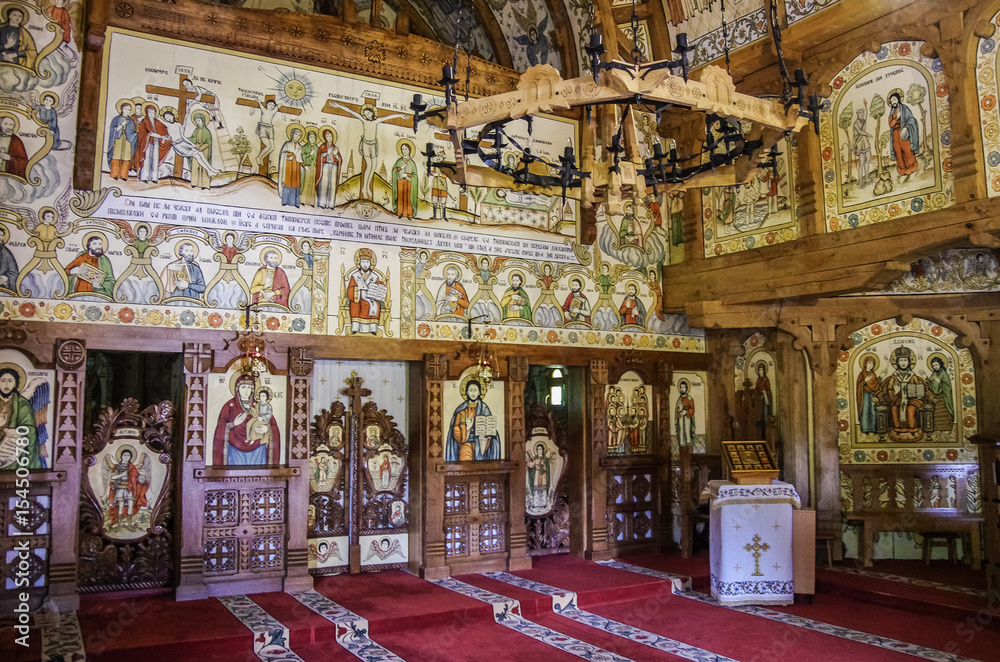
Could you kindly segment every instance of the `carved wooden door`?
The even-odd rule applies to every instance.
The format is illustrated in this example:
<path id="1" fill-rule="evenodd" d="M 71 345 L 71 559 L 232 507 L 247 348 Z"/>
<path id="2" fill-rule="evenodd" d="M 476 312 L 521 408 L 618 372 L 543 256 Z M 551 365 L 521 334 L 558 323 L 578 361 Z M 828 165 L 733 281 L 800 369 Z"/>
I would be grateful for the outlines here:
<path id="1" fill-rule="evenodd" d="M 348 409 L 338 401 L 315 417 L 311 430 L 309 548 L 312 573 L 320 575 L 348 571 L 355 573 L 406 567 L 408 558 L 408 527 L 409 515 L 406 441 L 393 419 L 372 400 L 360 405 L 362 380 L 353 375 L 354 384 L 344 392 L 350 397 Z"/>
<path id="2" fill-rule="evenodd" d="M 108 408 L 100 415 L 93 432 L 83 439 L 83 475 L 81 481 L 78 570 L 78 591 L 83 592 L 133 590 L 173 586 L 176 560 L 172 423 L 173 405 L 168 401 L 140 410 L 137 400 L 127 398 L 119 408 Z"/>
<path id="3" fill-rule="evenodd" d="M 528 554 L 533 556 L 570 552 L 569 531 L 570 519 L 567 478 L 569 474 L 568 458 L 565 435 L 552 412 L 545 405 L 535 405 L 528 413 L 526 419 L 527 440 L 525 444 L 526 466 L 525 518 L 528 541 Z"/>

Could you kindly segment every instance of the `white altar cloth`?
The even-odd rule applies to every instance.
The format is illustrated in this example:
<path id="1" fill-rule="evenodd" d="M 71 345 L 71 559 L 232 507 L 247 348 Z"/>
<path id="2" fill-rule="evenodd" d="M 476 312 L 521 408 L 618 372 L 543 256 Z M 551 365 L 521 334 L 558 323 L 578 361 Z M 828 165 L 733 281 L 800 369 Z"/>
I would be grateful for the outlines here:
<path id="1" fill-rule="evenodd" d="M 799 496 L 792 485 L 775 480 L 771 485 L 738 485 L 724 481 L 712 481 L 709 486 L 711 496 L 710 535 L 710 561 L 712 594 L 721 604 L 731 606 L 756 604 L 767 605 L 788 605 L 794 602 L 792 527 L 792 508 L 800 505 Z"/>

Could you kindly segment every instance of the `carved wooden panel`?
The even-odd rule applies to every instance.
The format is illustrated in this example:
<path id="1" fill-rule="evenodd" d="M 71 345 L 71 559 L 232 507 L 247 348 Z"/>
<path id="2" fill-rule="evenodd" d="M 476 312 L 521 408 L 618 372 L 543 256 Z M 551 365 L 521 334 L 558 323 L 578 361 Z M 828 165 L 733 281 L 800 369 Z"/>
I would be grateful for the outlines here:
<path id="1" fill-rule="evenodd" d="M 100 415 L 93 433 L 84 438 L 78 542 L 78 590 L 82 592 L 139 589 L 168 586 L 173 583 L 176 549 L 174 533 L 175 519 L 173 497 L 174 464 L 172 435 L 173 405 L 169 401 L 140 410 L 137 400 L 126 399 L 118 409 L 110 408 Z"/>
<path id="2" fill-rule="evenodd" d="M 252 576 L 258 573 L 285 569 L 286 495 L 284 487 L 228 487 L 223 489 L 206 491 L 205 498 L 203 535 L 204 553 L 204 572 L 206 576 L 227 576 L 241 574 Z"/>
<path id="3" fill-rule="evenodd" d="M 481 557 L 505 553 L 507 549 L 508 529 L 508 487 L 506 474 L 454 475 L 446 479 L 445 488 L 444 528 L 445 534 L 445 551 L 449 560 L 475 560 Z"/>
<path id="4" fill-rule="evenodd" d="M 550 411 L 544 405 L 536 405 L 528 412 L 527 421 L 528 440 L 525 446 L 526 468 L 526 511 L 525 515 L 529 555 L 538 555 L 569 552 L 569 509 L 567 479 L 568 457 L 565 433 Z"/>
<path id="5" fill-rule="evenodd" d="M 348 435 L 345 426 L 345 408 L 341 402 L 333 402 L 329 411 L 325 409 L 315 416 L 311 428 L 309 470 L 310 494 L 308 530 L 310 573 L 315 574 L 325 574 L 343 571 L 348 559 L 347 538 L 347 526 L 345 506 L 345 472 L 346 460 L 345 443 Z"/>
<path id="6" fill-rule="evenodd" d="M 641 469 L 637 471 L 608 472 L 607 491 L 608 540 L 618 548 L 633 543 L 653 542 L 656 531 L 657 496 L 654 490 L 658 488 L 654 470 L 649 469 Z"/>
<path id="7" fill-rule="evenodd" d="M 12 483 L 0 490 L 0 595 L 0 608 L 4 613 L 11 614 L 21 601 L 20 594 L 27 592 L 29 608 L 33 611 L 41 605 L 48 593 L 51 540 L 51 518 L 52 490 L 49 484 L 34 484 L 22 491 Z"/>
<path id="8" fill-rule="evenodd" d="M 361 419 L 361 465 L 364 493 L 361 502 L 361 516 L 362 570 L 369 571 L 405 566 L 409 513 L 407 463 L 407 443 L 392 418 L 372 400 L 362 406 Z"/>

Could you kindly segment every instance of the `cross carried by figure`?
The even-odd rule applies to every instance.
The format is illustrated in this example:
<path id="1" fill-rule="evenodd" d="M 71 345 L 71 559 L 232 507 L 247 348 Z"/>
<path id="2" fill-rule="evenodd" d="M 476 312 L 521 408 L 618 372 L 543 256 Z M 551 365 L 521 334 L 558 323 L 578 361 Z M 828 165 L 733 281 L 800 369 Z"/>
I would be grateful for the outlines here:
<path id="1" fill-rule="evenodd" d="M 183 126 L 186 118 L 188 101 L 201 97 L 202 102 L 213 104 L 217 101 L 214 95 L 207 94 L 203 95 L 194 88 L 188 90 L 184 85 L 184 81 L 189 80 L 188 74 L 180 73 L 177 89 L 161 86 L 148 84 L 145 88 L 147 93 L 160 95 L 177 99 L 176 121 Z M 174 174 L 179 177 L 183 167 L 183 157 L 175 154 L 174 169 Z"/>

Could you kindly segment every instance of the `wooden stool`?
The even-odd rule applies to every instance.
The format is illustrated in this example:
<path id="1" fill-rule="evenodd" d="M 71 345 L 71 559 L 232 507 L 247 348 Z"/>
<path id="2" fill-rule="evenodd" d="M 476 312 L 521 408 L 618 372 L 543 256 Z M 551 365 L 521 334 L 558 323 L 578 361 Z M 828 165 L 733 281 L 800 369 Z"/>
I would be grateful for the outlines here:
<path id="1" fill-rule="evenodd" d="M 827 566 L 828 568 L 832 568 L 832 543 L 835 537 L 831 534 L 816 534 L 816 543 L 825 543 L 826 558 Z"/>
<path id="2" fill-rule="evenodd" d="M 957 561 L 956 546 L 956 542 L 960 537 L 961 533 L 949 532 L 925 532 L 920 534 L 923 536 L 923 559 L 926 565 L 930 564 L 932 550 L 937 547 L 943 547 L 947 546 L 949 560 L 954 566 Z"/>

